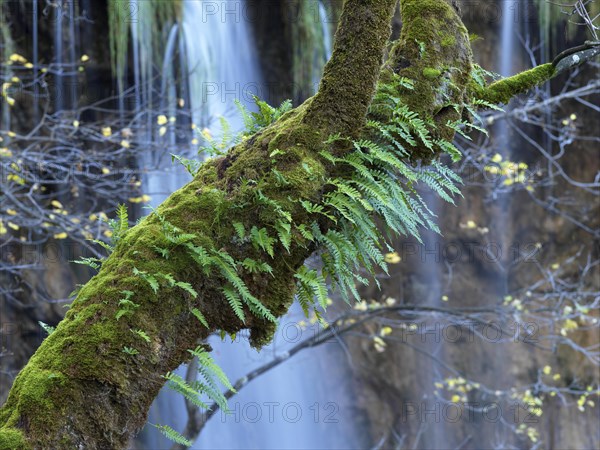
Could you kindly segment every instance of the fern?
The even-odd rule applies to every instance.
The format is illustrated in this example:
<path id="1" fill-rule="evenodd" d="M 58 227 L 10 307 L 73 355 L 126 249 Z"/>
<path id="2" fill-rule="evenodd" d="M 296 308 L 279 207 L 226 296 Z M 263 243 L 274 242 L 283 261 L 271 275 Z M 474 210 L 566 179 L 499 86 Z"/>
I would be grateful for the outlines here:
<path id="1" fill-rule="evenodd" d="M 274 257 L 274 247 L 275 239 L 270 237 L 267 230 L 264 228 L 259 229 L 255 226 L 253 226 L 250 232 L 250 238 L 253 245 L 256 249 L 260 248 L 264 251 L 272 258 Z"/>
<path id="2" fill-rule="evenodd" d="M 91 257 L 82 257 L 78 260 L 71 261 L 77 264 L 85 265 L 95 270 L 99 270 L 101 266 L 102 262 L 102 259 Z"/>
<path id="3" fill-rule="evenodd" d="M 234 222 L 233 225 L 239 239 L 243 241 L 245 239 L 246 235 L 246 233 L 245 228 L 243 224 L 238 222 Z"/>
<path id="4" fill-rule="evenodd" d="M 159 283 L 155 276 L 147 273 L 148 272 L 141 271 L 134 267 L 133 270 L 134 275 L 138 276 L 142 279 L 148 283 L 152 290 L 155 294 L 158 292 L 159 288 Z"/>
<path id="5" fill-rule="evenodd" d="M 219 382 L 228 389 L 236 392 L 224 373 L 204 348 L 200 346 L 192 350 L 188 350 L 192 355 L 198 359 L 198 379 L 192 382 L 188 382 L 178 375 L 173 373 L 168 373 L 164 376 L 168 381 L 169 388 L 183 395 L 188 401 L 197 406 L 204 409 L 208 409 L 209 405 L 202 399 L 203 395 L 207 397 L 220 407 L 223 411 L 228 412 L 227 399 L 220 389 Z"/>
<path id="6" fill-rule="evenodd" d="M 38 323 L 41 327 L 47 334 L 48 336 L 52 334 L 55 330 L 55 327 L 49 325 L 41 321 L 38 321 Z"/>
<path id="7" fill-rule="evenodd" d="M 151 340 L 147 333 L 144 331 L 140 329 L 135 329 L 137 330 L 131 330 L 131 332 L 135 334 L 141 338 L 148 343 L 152 341 Z"/>
<path id="8" fill-rule="evenodd" d="M 300 295 L 308 295 L 312 294 L 322 308 L 325 309 L 327 305 L 327 289 L 326 282 L 323 276 L 314 270 L 310 270 L 303 265 L 295 275 L 298 280 L 299 290 L 302 294 Z M 304 307 L 310 302 L 304 302 L 303 307 L 305 314 L 307 314 L 307 308 Z M 313 299 L 311 299 L 310 304 L 315 303 Z"/>
<path id="9" fill-rule="evenodd" d="M 254 96 L 253 97 L 259 112 L 249 112 L 247 108 L 238 101 L 236 101 L 236 105 L 241 113 L 245 127 L 244 135 L 253 134 L 266 127 L 279 119 L 282 115 L 291 110 L 292 104 L 290 100 L 286 100 L 278 107 L 274 107 Z"/>
<path id="10" fill-rule="evenodd" d="M 206 319 L 199 309 L 195 308 L 192 308 L 190 312 L 207 328 L 210 328 Z"/>
<path id="11" fill-rule="evenodd" d="M 222 288 L 222 291 L 230 306 L 234 312 L 237 317 L 243 322 L 245 322 L 245 316 L 243 310 L 243 304 L 238 292 L 234 289 L 232 285 L 227 285 Z"/>
<path id="12" fill-rule="evenodd" d="M 245 258 L 241 264 L 248 272 L 253 273 L 268 273 L 273 275 L 273 270 L 271 266 L 265 262 L 256 261 L 250 258 Z"/>
<path id="13" fill-rule="evenodd" d="M 116 219 L 109 219 L 108 224 L 112 232 L 111 238 L 113 247 L 124 236 L 126 232 L 129 228 L 129 224 L 127 208 L 124 204 L 119 204 L 116 211 L 117 215 Z"/>
<path id="14" fill-rule="evenodd" d="M 120 299 L 118 304 L 119 306 L 115 316 L 116 320 L 119 320 L 121 317 L 133 315 L 135 311 L 140 305 L 135 303 L 130 300 L 134 293 L 128 290 L 124 290 L 120 292 L 125 296 Z"/>
<path id="15" fill-rule="evenodd" d="M 139 351 L 136 349 L 132 347 L 125 346 L 122 348 L 122 352 L 127 354 L 130 355 L 135 355 L 139 354 Z"/>
<path id="16" fill-rule="evenodd" d="M 187 439 L 182 435 L 169 426 L 167 425 L 163 425 L 151 424 L 156 428 L 166 437 L 170 440 L 174 442 L 187 447 L 191 447 L 193 444 L 193 442 Z"/>

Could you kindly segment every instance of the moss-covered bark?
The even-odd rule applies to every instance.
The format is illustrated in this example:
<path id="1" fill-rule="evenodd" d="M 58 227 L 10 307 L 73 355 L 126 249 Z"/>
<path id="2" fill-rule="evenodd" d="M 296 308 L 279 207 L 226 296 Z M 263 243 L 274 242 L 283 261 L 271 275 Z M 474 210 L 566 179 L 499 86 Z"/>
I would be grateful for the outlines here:
<path id="1" fill-rule="evenodd" d="M 250 258 L 270 263 L 274 274 L 238 271 L 252 295 L 276 316 L 284 314 L 292 301 L 297 270 L 314 249 L 298 230 L 292 227 L 289 251 L 277 240 L 274 257 L 235 235 L 234 223 L 266 230 L 273 237 L 282 210 L 291 216 L 291 224 L 312 223 L 315 219 L 298 203 L 303 200 L 319 203 L 332 168 L 318 155 L 329 135 L 359 136 L 381 72 L 382 83 L 387 83 L 394 74 L 412 79 L 416 88 L 398 93 L 403 101 L 429 123 L 437 139 L 451 140 L 454 131 L 444 124 L 459 117 L 470 79 L 471 53 L 467 33 L 450 0 L 401 0 L 404 28 L 385 65 L 381 66 L 396 0 L 346 0 L 332 55 L 318 93 L 298 108 L 284 115 L 280 120 L 233 148 L 226 156 L 205 163 L 193 181 L 171 195 L 154 213 L 125 234 L 98 274 L 83 287 L 66 316 L 17 377 L 6 404 L 0 411 L 0 449 L 33 448 L 124 448 L 132 435 L 144 425 L 148 408 L 164 382 L 163 375 L 188 360 L 190 349 L 216 329 L 232 333 L 248 327 L 254 345 L 259 346 L 270 341 L 275 325 L 246 311 L 244 322 L 233 312 L 222 292 L 226 280 L 218 270 L 206 271 L 195 262 L 187 250 L 167 240 L 162 220 L 193 236 L 193 244 L 210 252 L 222 252 L 239 261 Z M 157 291 L 135 271 L 149 274 L 166 273 L 178 281 L 190 283 L 198 296 L 176 286 L 163 285 Z M 130 300 L 139 305 L 132 314 L 115 319 L 126 292 L 133 292 Z M 414 148 L 415 158 L 432 158 L 430 149 Z M 197 307 L 210 326 L 205 328 L 190 311 Z M 150 338 L 148 343 L 134 331 L 143 330 Z M 123 351 L 125 347 L 138 350 L 137 355 Z M 168 259 L 157 249 L 169 249 Z"/>
<path id="2" fill-rule="evenodd" d="M 555 58 L 552 63 L 547 63 L 515 75 L 497 81 L 484 88 L 476 86 L 472 86 L 473 91 L 472 94 L 475 97 L 493 104 L 507 103 L 515 96 L 524 93 L 554 77 L 555 77 L 596 57 L 600 54 L 600 42 L 587 42 L 584 45 L 564 51 Z"/>
<path id="3" fill-rule="evenodd" d="M 434 0 L 400 0 L 402 18 L 403 24 L 400 37 L 392 46 L 389 57 L 382 71 L 382 81 L 386 81 L 394 74 L 410 79 L 414 82 L 414 89 L 399 91 L 399 96 L 406 105 L 428 124 L 428 128 L 433 138 L 449 141 L 453 139 L 455 130 L 445 124 L 461 119 L 463 106 L 466 101 L 467 86 L 472 72 L 472 53 L 468 33 L 453 2 Z M 410 148 L 414 159 L 430 160 L 436 156 L 433 149 L 422 145 Z"/>
<path id="4" fill-rule="evenodd" d="M 188 350 L 217 329 L 232 333 L 249 327 L 254 345 L 259 346 L 270 340 L 275 325 L 245 311 L 245 322 L 240 321 L 221 292 L 226 281 L 218 271 L 204 272 L 183 248 L 172 245 L 166 238 L 161 219 L 194 236 L 194 245 L 212 251 L 226 252 L 238 261 L 247 258 L 266 261 L 273 267 L 273 274 L 239 272 L 252 294 L 276 316 L 284 314 L 292 301 L 295 284 L 294 274 L 313 250 L 297 231 L 293 231 L 289 252 L 279 243 L 273 258 L 250 244 L 235 238 L 234 222 L 243 223 L 248 231 L 255 226 L 275 235 L 274 225 L 279 216 L 271 201 L 291 215 L 294 223 L 311 223 L 298 200 L 319 202 L 328 170 L 318 154 L 330 134 L 355 135 L 363 123 L 376 85 L 386 43 L 389 38 L 391 18 L 395 0 L 347 0 L 341 27 L 320 93 L 274 124 L 231 150 L 228 155 L 205 164 L 193 181 L 174 193 L 152 214 L 124 235 L 97 275 L 82 288 L 65 318 L 41 346 L 17 378 L 6 403 L 0 411 L 0 449 L 32 448 L 124 448 L 131 436 L 144 425 L 149 407 L 164 382 L 164 375 L 189 359 Z M 157 293 L 135 270 L 149 274 L 164 273 L 172 275 L 176 280 L 190 283 L 198 294 L 197 298 L 179 287 L 161 286 Z M 129 299 L 139 305 L 132 314 L 115 319 L 127 290 L 134 293 Z M 189 312 L 193 308 L 200 310 L 211 327 L 207 329 Z M 135 334 L 134 330 L 143 330 L 150 338 L 149 343 Z M 155 248 L 170 248 L 169 256 L 166 260 Z M 137 355 L 124 352 L 124 347 L 138 350 Z"/>

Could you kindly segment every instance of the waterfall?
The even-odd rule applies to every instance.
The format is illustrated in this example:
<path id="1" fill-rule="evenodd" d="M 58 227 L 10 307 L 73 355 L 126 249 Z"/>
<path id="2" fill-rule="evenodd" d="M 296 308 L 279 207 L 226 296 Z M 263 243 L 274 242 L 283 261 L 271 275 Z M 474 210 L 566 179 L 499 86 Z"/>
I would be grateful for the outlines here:
<path id="1" fill-rule="evenodd" d="M 325 60 L 327 60 L 331 57 L 332 49 L 332 41 L 331 28 L 329 22 L 327 11 L 322 0 L 318 2 L 319 13 L 319 17 L 321 25 L 323 36 L 323 45 L 325 57 Z"/>
<path id="2" fill-rule="evenodd" d="M 332 48 L 332 38 L 330 25 L 327 11 L 322 0 L 317 1 L 317 10 L 315 15 L 313 10 L 312 14 L 317 20 L 315 33 L 316 33 L 318 40 L 313 50 L 314 52 L 313 58 L 312 85 L 312 94 L 316 93 L 318 88 L 323 71 L 325 65 L 331 56 Z"/>
<path id="3" fill-rule="evenodd" d="M 56 66 L 55 83 L 56 96 L 55 97 L 55 111 L 61 111 L 64 107 L 64 82 L 63 73 L 64 69 L 63 64 L 63 53 L 62 49 L 63 45 L 63 29 L 62 25 L 63 21 L 63 15 L 62 8 L 59 6 L 55 8 L 56 13 L 54 31 L 54 61 Z"/>
<path id="4" fill-rule="evenodd" d="M 509 1 L 502 1 L 502 9 L 501 46 L 498 65 L 498 72 L 504 77 L 512 75 L 514 54 L 515 50 L 515 27 L 516 19 L 518 16 L 518 3 Z"/>
<path id="5" fill-rule="evenodd" d="M 219 128 L 218 118 L 223 117 L 229 121 L 233 129 L 240 129 L 243 123 L 232 101 L 237 100 L 249 108 L 253 103 L 252 94 L 261 96 L 261 79 L 256 53 L 251 39 L 245 0 L 210 2 L 185 1 L 183 8 L 183 31 L 187 53 L 187 61 L 190 105 L 193 123 L 200 128 L 210 128 L 212 135 L 219 134 L 213 128 Z"/>
<path id="6" fill-rule="evenodd" d="M 338 345 L 326 344 L 320 348 L 299 355 L 255 380 L 229 401 L 233 415 L 216 414 L 208 423 L 193 448 L 262 448 L 266 449 L 303 448 L 350 448 L 365 438 L 356 425 L 356 412 L 347 406 L 351 404 L 345 373 L 341 366 L 326 367 L 327 361 L 332 358 L 339 359 L 342 351 Z M 196 130 L 207 128 L 215 138 L 222 132 L 218 119 L 223 116 L 235 131 L 241 129 L 242 121 L 234 105 L 234 99 L 251 108 L 253 104 L 252 93 L 261 96 L 261 75 L 245 9 L 246 1 L 210 2 L 184 1 L 181 25 L 171 29 L 163 60 L 161 86 L 161 109 L 169 118 L 172 113 L 174 79 L 172 68 L 175 36 L 179 37 L 179 48 L 184 54 L 180 63 L 186 75 L 188 91 L 180 88 L 180 97 L 189 101 L 189 111 Z M 314 332 L 310 329 L 301 330 L 297 324 L 304 316 L 296 305 L 288 315 L 282 319 L 279 332 L 274 342 L 259 353 L 250 347 L 247 340 L 238 338 L 235 343 L 212 339 L 213 355 L 233 382 L 251 370 L 268 362 Z M 183 430 L 187 416 L 182 396 L 164 388 L 151 409 L 149 422 L 169 425 L 178 430 Z M 163 166 L 160 171 L 147 173 L 144 192 L 152 196 L 151 206 L 157 206 L 170 193 L 189 180 L 189 176 L 178 168 L 171 168 L 166 173 Z M 323 40 L 320 58 L 323 66 L 331 51 L 331 37 L 323 6 L 319 3 Z M 140 438 L 145 448 L 168 448 L 170 443 L 149 426 Z M 145 51 L 138 47 L 139 66 L 144 66 Z M 141 21 L 137 26 L 137 33 L 146 34 Z M 146 78 L 141 74 L 134 77 L 143 83 Z M 185 377 L 185 367 L 180 367 L 177 372 Z"/>
<path id="7" fill-rule="evenodd" d="M 33 78 L 34 82 L 33 87 L 33 122 L 37 125 L 39 117 L 39 93 L 38 72 L 39 74 L 38 66 L 39 62 L 38 49 L 38 22 L 39 18 L 38 11 L 38 2 L 34 1 L 32 5 L 33 6 L 32 15 L 32 31 L 33 45 L 32 52 L 33 74 Z"/>
<path id="8" fill-rule="evenodd" d="M 75 20 L 76 14 L 74 2 L 66 2 L 62 4 L 55 5 L 55 17 L 53 33 L 54 55 L 53 65 L 55 69 L 54 79 L 55 85 L 54 111 L 71 110 L 77 107 L 77 62 L 76 52 L 78 43 L 75 33 Z M 39 18 L 37 2 L 33 2 L 35 5 L 33 9 L 33 14 L 36 24 L 33 28 L 34 32 L 33 54 L 34 62 L 34 70 L 37 70 L 38 49 L 37 22 Z M 68 43 L 68 48 L 64 47 L 64 42 Z"/>

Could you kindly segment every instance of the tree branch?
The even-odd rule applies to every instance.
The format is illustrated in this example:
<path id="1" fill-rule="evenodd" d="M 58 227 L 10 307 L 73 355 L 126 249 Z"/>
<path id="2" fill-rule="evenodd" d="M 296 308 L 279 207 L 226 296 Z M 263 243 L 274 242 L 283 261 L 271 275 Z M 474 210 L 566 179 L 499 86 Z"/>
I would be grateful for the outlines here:
<path id="1" fill-rule="evenodd" d="M 136 226 L 124 233 L 96 276 L 82 288 L 62 322 L 43 343 L 18 376 L 0 413 L 0 449 L 55 448 L 117 449 L 126 447 L 132 435 L 144 425 L 149 407 L 166 380 L 163 376 L 191 358 L 189 351 L 212 332 L 236 333 L 242 329 L 250 329 L 251 342 L 258 347 L 270 341 L 276 325 L 257 312 L 258 305 L 274 317 L 284 315 L 293 300 L 297 271 L 314 250 L 312 242 L 293 234 L 287 247 L 277 239 L 270 253 L 236 237 L 235 224 L 247 230 L 272 230 L 282 210 L 293 224 L 312 223 L 320 219 L 301 205 L 306 201 L 319 204 L 330 169 L 319 154 L 330 134 L 355 135 L 362 126 L 377 82 L 384 48 L 389 37 L 391 16 L 396 0 L 346 0 L 334 53 L 319 95 L 230 150 L 226 156 L 204 163 L 193 180 L 175 193 Z M 246 301 L 239 300 L 241 312 L 229 307 L 230 299 L 225 290 L 236 276 Z M 237 262 L 247 259 L 268 262 L 273 273 L 237 270 Z M 118 315 L 124 301 L 135 304 L 135 313 Z M 202 326 L 191 310 L 200 311 L 209 327 Z M 168 235 L 188 236 L 175 246 Z M 141 339 L 134 331 L 142 330 L 150 339 Z M 282 187 L 281 177 L 289 182 Z M 167 283 L 168 278 L 181 284 Z"/>
<path id="2" fill-rule="evenodd" d="M 578 46 L 567 50 L 561 53 L 554 59 L 552 63 L 547 63 L 509 77 L 500 80 L 483 89 L 476 89 L 475 97 L 488 102 L 496 104 L 502 103 L 506 104 L 515 96 L 524 93 L 537 86 L 569 70 L 595 58 L 600 54 L 600 42 L 594 41 L 587 41 L 584 45 Z"/>

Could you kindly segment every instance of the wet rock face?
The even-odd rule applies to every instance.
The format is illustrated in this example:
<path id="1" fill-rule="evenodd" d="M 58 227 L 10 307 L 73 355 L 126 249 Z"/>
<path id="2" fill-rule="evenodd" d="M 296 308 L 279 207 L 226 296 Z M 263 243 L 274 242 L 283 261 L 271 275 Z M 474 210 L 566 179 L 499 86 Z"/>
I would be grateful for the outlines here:
<path id="1" fill-rule="evenodd" d="M 540 204 L 524 189 L 492 199 L 490 188 L 468 185 L 474 178 L 466 176 L 467 184 L 456 206 L 433 202 L 443 237 L 425 236 L 423 245 L 411 241 L 397 240 L 393 246 L 404 259 L 393 268 L 390 279 L 382 282 L 382 293 L 373 287 L 360 292 L 368 299 L 394 298 L 401 303 L 449 308 L 464 307 L 496 307 L 503 304 L 505 296 L 517 293 L 525 294 L 529 286 L 542 279 L 540 268 L 549 268 L 558 262 L 564 265 L 563 278 L 584 285 L 591 291 L 598 291 L 600 278 L 597 267 L 583 277 L 580 269 L 590 253 L 592 260 L 598 258 L 597 242 L 593 235 Z M 584 356 L 568 347 L 559 347 L 554 354 L 521 342 L 497 343 L 490 328 L 488 343 L 472 337 L 466 328 L 459 337 L 455 329 L 422 335 L 395 328 L 397 340 L 388 342 L 385 352 L 377 354 L 371 342 L 356 338 L 347 338 L 354 360 L 365 362 L 353 366 L 358 378 L 359 400 L 370 418 L 372 442 L 384 441 L 389 447 L 401 443 L 401 448 L 457 448 L 490 448 L 498 438 L 498 424 L 480 414 L 470 419 L 465 409 L 460 420 L 455 420 L 446 404 L 435 399 L 436 381 L 458 376 L 447 371 L 440 360 L 463 375 L 493 389 L 507 389 L 535 384 L 539 371 L 547 364 L 561 372 L 565 386 L 577 379 L 581 385 L 598 384 L 597 370 Z M 532 423 L 546 445 L 556 448 L 591 448 L 600 436 L 594 428 L 599 406 L 580 413 L 576 406 L 565 407 L 548 397 L 544 401 L 543 415 Z M 463 2 L 462 15 L 468 30 L 484 38 L 473 42 L 476 61 L 486 68 L 494 68 L 500 44 L 499 33 L 500 24 L 492 2 Z M 573 206 L 561 205 L 571 214 L 582 219 L 590 230 L 597 230 L 600 225 L 597 198 L 558 179 L 554 187 L 536 188 L 535 199 L 561 198 L 563 194 L 577 200 Z M 575 141 L 561 160 L 562 167 L 573 179 L 592 181 L 599 169 L 597 152 L 589 142 Z M 548 164 L 540 153 L 522 141 L 519 134 L 509 130 L 506 141 L 515 143 L 514 160 L 527 163 L 532 173 Z M 549 117 L 550 123 L 559 123 L 573 113 L 582 120 L 579 126 L 588 133 L 595 126 L 587 108 L 569 101 Z M 501 438 L 504 445 L 528 449 L 533 443 L 525 436 L 514 435 L 506 428 Z M 581 333 L 576 339 L 584 346 L 598 341 L 597 329 Z M 530 63 L 519 49 L 514 54 L 515 72 L 528 67 Z M 448 324 L 445 317 L 426 319 L 423 326 L 429 331 Z M 536 142 L 546 142 L 540 128 L 528 127 L 525 132 Z M 468 395 L 468 401 L 495 402 L 494 397 L 474 394 Z M 576 264 L 568 266 L 562 263 L 583 249 Z M 593 77 L 592 70 L 581 73 L 581 82 Z M 552 292 L 554 288 L 543 282 L 540 291 Z M 434 352 L 434 358 L 416 351 L 415 347 L 426 352 Z M 414 316 L 403 315 L 404 321 L 416 320 Z M 503 418 L 515 412 L 504 408 Z M 536 25 L 533 21 L 530 33 L 536 35 Z M 539 329 L 539 336 L 549 333 L 547 329 Z M 378 327 L 366 330 L 377 335 Z M 561 80 L 557 80 L 554 89 L 560 89 Z"/>

